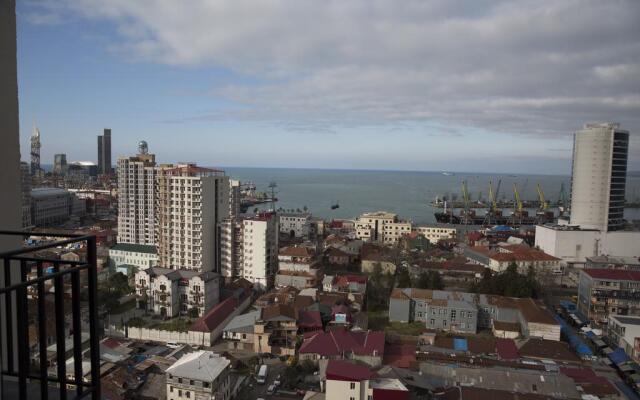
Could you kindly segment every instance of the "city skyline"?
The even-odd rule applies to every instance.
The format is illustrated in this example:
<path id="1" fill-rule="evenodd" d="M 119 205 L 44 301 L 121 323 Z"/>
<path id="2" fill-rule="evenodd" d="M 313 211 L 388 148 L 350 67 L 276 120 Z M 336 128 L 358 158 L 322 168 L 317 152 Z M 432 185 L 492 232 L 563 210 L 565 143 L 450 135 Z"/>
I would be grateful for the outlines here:
<path id="1" fill-rule="evenodd" d="M 67 153 L 70 160 L 91 159 L 96 136 L 106 127 L 113 128 L 113 157 L 130 154 L 138 140 L 147 140 L 160 160 L 189 160 L 202 165 L 403 170 L 439 170 L 559 174 L 570 173 L 572 134 L 588 122 L 618 122 L 631 132 L 630 170 L 640 169 L 640 144 L 635 138 L 640 116 L 638 44 L 632 39 L 640 33 L 633 17 L 639 13 L 639 4 L 629 1 L 602 4 L 597 2 L 479 2 L 473 8 L 454 1 L 395 7 L 388 3 L 313 6 L 281 3 L 262 14 L 257 8 L 222 2 L 213 8 L 200 1 L 180 13 L 170 13 L 170 3 L 156 2 L 153 7 L 137 7 L 129 2 L 101 4 L 89 0 L 81 2 L 22 2 L 18 8 L 18 34 L 22 153 L 24 159 L 28 128 L 35 119 L 42 130 L 42 160 L 52 159 L 54 153 Z M 545 24 L 530 23 L 544 17 Z"/>

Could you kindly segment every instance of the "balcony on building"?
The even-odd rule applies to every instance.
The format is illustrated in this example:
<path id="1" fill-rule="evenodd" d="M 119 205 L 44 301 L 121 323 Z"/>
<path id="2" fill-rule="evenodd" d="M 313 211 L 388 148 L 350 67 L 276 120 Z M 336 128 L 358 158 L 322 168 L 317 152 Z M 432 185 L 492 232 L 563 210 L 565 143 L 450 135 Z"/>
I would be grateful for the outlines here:
<path id="1" fill-rule="evenodd" d="M 0 231 L 0 235 L 3 239 L 17 245 L 0 253 L 0 399 L 79 399 L 83 398 L 100 399 L 100 366 L 97 299 L 96 236 L 46 234 L 56 240 L 26 247 L 27 232 Z M 86 259 L 78 261 L 62 260 L 53 256 L 46 250 L 60 247 L 80 245 L 87 249 Z"/>

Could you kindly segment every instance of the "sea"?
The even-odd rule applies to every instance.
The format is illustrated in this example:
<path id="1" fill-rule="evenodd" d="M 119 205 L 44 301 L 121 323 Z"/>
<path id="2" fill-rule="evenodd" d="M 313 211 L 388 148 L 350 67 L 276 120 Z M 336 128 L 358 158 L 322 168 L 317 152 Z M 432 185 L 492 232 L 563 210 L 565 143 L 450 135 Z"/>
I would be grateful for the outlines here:
<path id="1" fill-rule="evenodd" d="M 270 192 L 269 184 L 275 181 L 277 202 L 276 207 L 288 210 L 308 209 L 314 216 L 329 220 L 333 219 L 354 218 L 364 212 L 385 211 L 396 213 L 400 218 L 410 220 L 416 224 L 435 224 L 434 212 L 440 211 L 429 204 L 437 197 L 462 199 L 462 181 L 466 181 L 472 201 L 488 198 L 489 182 L 493 181 L 495 191 L 498 181 L 502 181 L 498 199 L 513 200 L 513 183 L 517 184 L 521 199 L 532 200 L 538 199 L 536 187 L 539 183 L 547 200 L 553 203 L 559 199 L 562 183 L 568 199 L 570 195 L 570 176 L 472 173 L 454 173 L 410 171 L 346 170 L 274 168 L 252 168 L 226 167 L 225 172 L 233 179 L 254 183 L 258 191 Z M 627 180 L 627 201 L 640 201 L 640 176 L 630 176 Z M 640 219 L 640 209 L 629 208 L 625 210 L 625 219 Z M 340 207 L 332 210 L 336 203 Z"/>

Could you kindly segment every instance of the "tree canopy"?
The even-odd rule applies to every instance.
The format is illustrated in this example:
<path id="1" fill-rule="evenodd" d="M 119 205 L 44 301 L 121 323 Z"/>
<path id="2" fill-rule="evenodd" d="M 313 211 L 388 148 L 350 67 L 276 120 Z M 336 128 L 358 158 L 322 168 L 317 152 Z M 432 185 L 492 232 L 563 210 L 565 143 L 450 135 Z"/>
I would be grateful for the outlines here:
<path id="1" fill-rule="evenodd" d="M 445 286 L 443 281 L 440 275 L 437 271 L 427 270 L 429 271 L 422 272 L 419 276 L 415 285 L 414 286 L 418 288 L 425 289 L 442 290 Z"/>
<path id="2" fill-rule="evenodd" d="M 519 273 L 516 264 L 512 263 L 505 271 L 497 274 L 492 274 L 490 270 L 486 270 L 482 278 L 479 282 L 471 284 L 469 288 L 471 292 L 477 293 L 498 295 L 510 297 L 515 297 L 526 298 L 530 297 L 535 298 L 540 294 L 541 288 L 536 279 L 534 269 L 530 267 L 526 275 Z"/>

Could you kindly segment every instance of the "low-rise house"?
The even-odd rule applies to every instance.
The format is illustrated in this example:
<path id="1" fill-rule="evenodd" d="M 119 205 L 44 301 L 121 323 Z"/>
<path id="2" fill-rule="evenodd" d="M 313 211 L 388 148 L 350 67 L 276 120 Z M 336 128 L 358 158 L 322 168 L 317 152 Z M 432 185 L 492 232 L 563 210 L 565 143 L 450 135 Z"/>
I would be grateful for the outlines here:
<path id="1" fill-rule="evenodd" d="M 317 286 L 320 281 L 321 277 L 319 270 L 319 261 L 314 251 L 308 247 L 298 246 L 281 248 L 278 255 L 279 265 L 279 270 L 276 276 L 276 287 L 291 286 L 299 289 Z"/>
<path id="2" fill-rule="evenodd" d="M 457 239 L 457 229 L 452 227 L 440 226 L 418 226 L 413 228 L 413 230 L 427 239 L 428 239 L 431 244 L 437 244 L 440 240 L 453 239 Z"/>
<path id="3" fill-rule="evenodd" d="M 156 246 L 124 243 L 119 243 L 110 248 L 109 251 L 110 266 L 116 269 L 123 265 L 129 265 L 134 266 L 138 270 L 144 270 L 158 265 L 158 255 Z"/>
<path id="4" fill-rule="evenodd" d="M 298 328 L 297 323 L 297 318 L 295 310 L 292 306 L 278 304 L 265 307 L 261 310 L 261 317 L 255 322 L 254 329 L 254 352 L 261 354 L 268 353 L 279 355 L 295 355 L 296 340 L 296 336 Z"/>
<path id="5" fill-rule="evenodd" d="M 359 275 L 347 274 L 349 275 L 327 276 L 323 282 L 323 290 L 326 292 L 335 292 L 358 293 L 365 293 L 367 285 L 367 276 Z"/>
<path id="6" fill-rule="evenodd" d="M 197 351 L 183 356 L 166 370 L 166 391 L 168 400 L 198 399 L 205 400 L 230 400 L 233 396 L 230 375 L 230 361 L 224 357 L 209 351 Z"/>
<path id="7" fill-rule="evenodd" d="M 320 332 L 306 336 L 299 350 L 299 354 L 300 360 L 310 360 L 316 362 L 321 359 L 340 360 L 356 360 L 365 363 L 370 366 L 377 367 L 381 365 L 384 356 L 385 344 L 385 336 L 384 331 L 369 331 L 359 332 L 349 331 L 342 329 L 338 329 L 325 332 Z"/>
<path id="8" fill-rule="evenodd" d="M 372 244 L 366 243 L 361 247 L 361 272 L 366 273 L 372 273 L 379 264 L 383 273 L 389 273 L 394 274 L 396 270 L 396 265 L 390 249 Z"/>
<path id="9" fill-rule="evenodd" d="M 239 315 L 233 318 L 223 329 L 222 338 L 228 341 L 229 349 L 238 349 L 253 350 L 254 328 L 256 321 L 260 319 L 261 312 L 259 309 L 245 314 Z"/>
<path id="10" fill-rule="evenodd" d="M 163 317 L 174 317 L 178 315 L 184 315 L 201 316 L 219 302 L 220 290 L 220 279 L 218 274 L 211 272 L 198 273 L 192 270 L 179 270 L 153 267 L 145 270 L 138 271 L 135 276 L 135 288 L 138 307 L 154 313 Z"/>
<path id="11" fill-rule="evenodd" d="M 407 221 L 403 221 L 399 220 L 396 214 L 382 211 L 365 213 L 358 217 L 355 222 L 356 228 L 356 237 L 366 242 L 378 243 L 386 245 L 395 245 L 400 239 L 403 236 L 411 233 L 411 223 Z"/>
<path id="12" fill-rule="evenodd" d="M 551 340 L 560 341 L 560 326 L 550 313 L 531 299 L 524 299 L 460 292 L 407 288 L 403 289 L 397 288 L 391 292 L 389 307 L 389 321 L 411 322 L 415 321 L 424 322 L 426 328 L 466 333 L 476 333 L 478 328 L 493 329 L 493 321 L 498 321 L 519 324 L 519 330 L 524 337 L 538 337 Z"/>
<path id="13" fill-rule="evenodd" d="M 260 296 L 256 301 L 254 305 L 255 307 L 260 308 L 266 307 L 270 305 L 279 304 L 292 304 L 300 291 L 300 290 L 294 287 L 290 286 L 284 286 L 273 290 Z"/>
<path id="14" fill-rule="evenodd" d="M 301 333 L 315 332 L 320 331 L 323 329 L 322 317 L 320 311 L 304 310 L 299 310 L 298 313 L 297 325 Z"/>
<path id="15" fill-rule="evenodd" d="M 338 248 L 330 247 L 326 252 L 327 259 L 330 264 L 339 265 L 343 266 L 348 265 L 352 262 L 352 255 Z"/>
<path id="16" fill-rule="evenodd" d="M 562 273 L 561 259 L 550 255 L 541 250 L 522 244 L 504 244 L 495 247 L 483 246 L 472 246 L 465 249 L 464 254 L 470 262 L 476 263 L 485 266 L 495 272 L 500 272 L 505 271 L 511 264 L 516 264 L 520 273 L 526 274 L 531 267 L 538 273 Z"/>
<path id="17" fill-rule="evenodd" d="M 392 378 L 377 378 L 376 375 L 365 366 L 338 360 L 330 360 L 327 364 L 325 376 L 326 399 L 374 400 L 379 399 L 384 399 L 409 400 L 409 391 L 400 380 Z"/>

